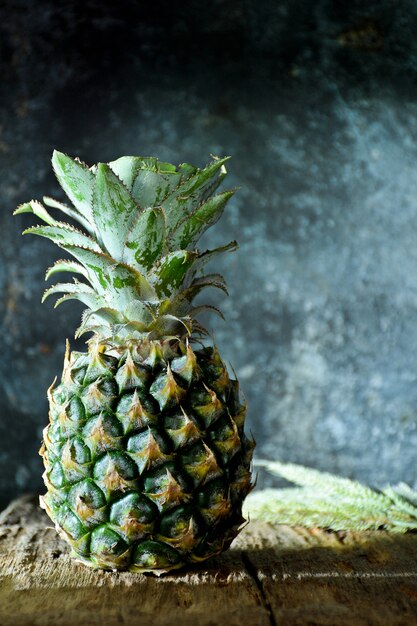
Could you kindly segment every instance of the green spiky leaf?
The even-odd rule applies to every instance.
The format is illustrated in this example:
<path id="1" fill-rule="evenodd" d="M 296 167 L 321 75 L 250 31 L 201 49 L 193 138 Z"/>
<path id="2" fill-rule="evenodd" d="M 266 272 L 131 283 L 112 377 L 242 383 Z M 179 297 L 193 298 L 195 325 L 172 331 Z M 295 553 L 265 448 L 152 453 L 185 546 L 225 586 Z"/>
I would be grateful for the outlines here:
<path id="1" fill-rule="evenodd" d="M 224 164 L 228 159 L 228 157 L 223 159 L 216 159 L 205 168 L 198 170 L 189 177 L 182 181 L 180 185 L 164 200 L 163 205 L 166 215 L 166 225 L 169 241 L 186 215 L 190 216 L 195 208 L 203 203 L 218 187 L 226 174 L 226 170 Z M 175 248 L 169 247 L 172 251 Z"/>
<path id="2" fill-rule="evenodd" d="M 93 211 L 95 223 L 106 251 L 115 259 L 119 261 L 123 259 L 124 244 L 130 228 L 133 221 L 141 209 L 126 187 L 114 173 L 107 164 L 99 163 L 97 167 L 96 178 L 93 195 Z"/>
<path id="3" fill-rule="evenodd" d="M 147 325 L 152 323 L 156 316 L 152 312 L 152 308 L 149 302 L 146 302 L 138 300 L 134 300 L 128 304 L 123 313 L 127 320 L 144 322 Z"/>
<path id="4" fill-rule="evenodd" d="M 109 166 L 116 175 L 125 185 L 130 192 L 132 189 L 133 183 L 143 160 L 138 157 L 129 156 L 119 157 L 116 161 L 109 162 Z"/>
<path id="5" fill-rule="evenodd" d="M 59 293 L 63 293 L 67 296 L 71 296 L 72 299 L 76 299 L 82 302 L 90 308 L 97 308 L 104 302 L 91 287 L 83 283 L 75 282 L 77 283 L 59 283 L 47 289 L 43 294 L 42 301 L 43 302 L 51 295 Z M 64 301 L 70 298 L 66 297 L 58 299 L 55 305 L 55 308 Z"/>
<path id="6" fill-rule="evenodd" d="M 59 306 L 64 302 L 71 300 L 76 300 L 80 302 L 89 308 L 94 308 L 100 306 L 101 300 L 98 296 L 94 296 L 90 294 L 85 294 L 80 292 L 78 293 L 70 294 L 66 294 L 56 300 L 54 307 L 55 309 Z"/>
<path id="7" fill-rule="evenodd" d="M 163 168 L 169 164 L 159 164 L 154 171 L 147 169 L 139 169 L 132 187 L 132 194 L 140 205 L 146 208 L 153 207 L 161 205 L 165 199 L 177 186 L 181 180 L 181 173 L 176 172 L 175 168 L 171 169 Z"/>
<path id="8" fill-rule="evenodd" d="M 159 297 L 169 297 L 179 286 L 183 284 L 186 275 L 195 262 L 198 257 L 198 253 L 185 250 L 180 250 L 170 253 L 162 258 L 158 266 L 150 274 L 150 280 L 154 287 Z"/>
<path id="9" fill-rule="evenodd" d="M 93 316 L 100 318 L 100 320 L 108 322 L 112 324 L 117 323 L 121 323 L 124 321 L 121 312 L 113 308 L 104 306 L 90 311 L 85 311 L 83 315 L 83 322 L 87 321 L 87 320 Z"/>
<path id="10" fill-rule="evenodd" d="M 207 264 L 217 256 L 226 252 L 235 251 L 238 247 L 237 241 L 233 241 L 225 245 L 211 250 L 207 250 L 204 252 L 199 254 L 192 267 L 192 272 L 189 273 L 193 279 L 202 271 Z"/>
<path id="11" fill-rule="evenodd" d="M 171 179 L 170 189 L 176 186 L 183 175 L 189 176 L 197 169 L 190 166 L 181 165 L 178 169 L 173 165 L 159 161 L 156 157 L 145 157 L 125 156 L 109 163 L 109 166 L 114 172 L 124 183 L 131 192 L 135 181 L 140 171 L 149 172 L 155 174 L 168 174 L 175 175 Z M 150 178 L 148 186 L 153 187 L 156 179 Z M 138 191 L 143 185 L 137 184 Z M 138 202 L 142 207 L 142 204 L 137 197 Z"/>
<path id="12" fill-rule="evenodd" d="M 190 306 L 194 298 L 203 290 L 211 287 L 220 289 L 227 294 L 227 289 L 223 276 L 216 274 L 208 274 L 194 280 L 189 287 L 182 290 L 171 299 L 166 301 L 164 305 L 166 312 L 175 311 L 179 314 L 189 314 L 190 310 Z"/>
<path id="13" fill-rule="evenodd" d="M 152 268 L 156 260 L 164 253 L 166 244 L 165 233 L 165 218 L 162 208 L 148 208 L 139 214 L 131 226 L 127 235 L 122 260 L 126 263 L 133 266 L 137 266 L 141 269 L 148 271 Z"/>
<path id="14" fill-rule="evenodd" d="M 41 203 L 35 200 L 31 201 L 18 206 L 16 210 L 14 211 L 14 215 L 25 213 L 32 213 L 44 221 L 48 225 L 53 226 L 58 223 L 49 213 Z"/>
<path id="15" fill-rule="evenodd" d="M 57 260 L 47 271 L 45 275 L 45 280 L 47 280 L 52 276 L 58 273 L 65 272 L 69 272 L 83 275 L 83 276 L 89 280 L 89 275 L 86 269 L 80 264 L 76 262 L 69 260 Z"/>
<path id="16" fill-rule="evenodd" d="M 100 247 L 93 239 L 68 224 L 57 222 L 56 221 L 54 226 L 36 226 L 26 229 L 23 234 L 35 234 L 49 239 L 61 247 L 72 246 L 82 246 L 94 252 L 100 252 Z"/>
<path id="17" fill-rule="evenodd" d="M 193 248 L 199 239 L 205 231 L 219 220 L 229 199 L 234 195 L 235 191 L 228 191 L 216 195 L 212 197 L 195 209 L 193 213 L 178 225 L 175 231 L 170 237 L 169 244 L 171 249 L 180 249 Z"/>
<path id="18" fill-rule="evenodd" d="M 106 306 L 99 306 L 83 312 L 81 324 L 76 331 L 75 336 L 77 339 L 87 332 L 94 331 L 98 326 L 107 328 L 117 324 L 125 323 L 123 317 L 119 311 L 113 308 Z"/>
<path id="19" fill-rule="evenodd" d="M 54 171 L 61 186 L 66 194 L 82 216 L 84 216 L 90 224 L 94 224 L 92 209 L 92 196 L 94 181 L 94 175 L 86 166 L 79 161 L 72 159 L 65 154 L 54 150 L 52 158 L 52 163 Z"/>
<path id="20" fill-rule="evenodd" d="M 190 335 L 192 331 L 192 326 L 189 318 L 180 318 L 171 314 L 165 314 L 159 316 L 149 327 L 150 332 L 149 337 L 150 339 L 159 337 L 160 336 L 170 336 L 175 337 L 184 333 L 184 329 Z"/>
<path id="21" fill-rule="evenodd" d="M 95 237 L 95 229 L 94 224 L 92 224 L 82 215 L 77 210 L 67 206 L 67 205 L 52 198 L 44 195 L 43 200 L 46 205 L 52 208 L 56 208 L 65 214 L 79 223 L 91 236 Z"/>
<path id="22" fill-rule="evenodd" d="M 68 245 L 64 248 L 77 259 L 86 269 L 90 277 L 91 282 L 97 291 L 105 292 L 110 287 L 110 280 L 108 274 L 109 268 L 114 265 L 114 260 L 108 255 L 102 252 L 97 252 L 81 246 Z"/>
<path id="23" fill-rule="evenodd" d="M 195 317 L 204 312 L 212 312 L 214 313 L 223 320 L 225 321 L 225 318 L 222 312 L 219 308 L 212 305 L 206 304 L 201 304 L 203 305 L 196 306 L 191 308 L 189 312 L 190 316 L 194 318 Z"/>
<path id="24" fill-rule="evenodd" d="M 120 310 L 126 307 L 129 302 L 136 299 L 151 300 L 156 298 L 155 291 L 143 275 L 132 267 L 122 263 L 115 263 L 114 259 L 108 255 L 103 253 L 98 253 L 81 247 L 73 246 L 64 246 L 87 270 L 91 281 L 98 292 L 105 292 L 107 296 L 116 303 Z"/>

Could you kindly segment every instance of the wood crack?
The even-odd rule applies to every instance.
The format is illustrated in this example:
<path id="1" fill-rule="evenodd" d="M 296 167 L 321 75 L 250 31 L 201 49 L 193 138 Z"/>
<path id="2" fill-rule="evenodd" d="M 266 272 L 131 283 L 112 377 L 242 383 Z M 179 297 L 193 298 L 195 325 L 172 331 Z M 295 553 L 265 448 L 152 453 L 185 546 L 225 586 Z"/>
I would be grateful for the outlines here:
<path id="1" fill-rule="evenodd" d="M 274 614 L 272 607 L 264 590 L 262 582 L 258 575 L 258 571 L 256 567 L 252 562 L 247 552 L 242 551 L 241 557 L 244 564 L 248 573 L 254 582 L 259 592 L 263 607 L 268 615 L 270 626 L 278 626 Z"/>

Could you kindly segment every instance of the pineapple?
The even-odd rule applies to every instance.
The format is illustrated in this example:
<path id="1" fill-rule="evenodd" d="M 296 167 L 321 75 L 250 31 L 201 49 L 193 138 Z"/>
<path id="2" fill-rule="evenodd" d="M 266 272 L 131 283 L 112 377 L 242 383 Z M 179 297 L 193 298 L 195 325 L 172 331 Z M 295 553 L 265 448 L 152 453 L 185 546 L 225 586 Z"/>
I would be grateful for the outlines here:
<path id="1" fill-rule="evenodd" d="M 107 164 L 100 163 L 89 168 L 83 163 L 55 150 L 51 161 L 56 175 L 72 206 L 44 196 L 44 204 L 34 200 L 19 206 L 14 213 L 32 213 L 44 223 L 23 232 L 46 237 L 75 258 L 56 261 L 46 274 L 46 278 L 65 272 L 76 274 L 72 282 L 61 282 L 46 290 L 43 299 L 60 293 L 56 306 L 72 298 L 86 305 L 76 337 L 90 332 L 86 352 L 71 351 L 68 340 L 61 382 L 48 390 L 50 410 L 40 453 L 45 464 L 44 480 L 47 491 L 40 502 L 77 559 L 94 568 L 160 573 L 205 560 L 227 549 L 243 525 L 242 502 L 251 488 L 251 459 L 255 442 L 244 434 L 246 406 L 239 393 L 239 383 L 230 375 L 215 345 L 207 339 L 208 333 L 196 317 L 210 306 L 193 304 L 194 297 L 210 286 L 226 291 L 223 276 L 202 271 L 217 254 L 236 249 L 236 242 L 203 253 L 195 247 L 200 236 L 219 219 L 233 191 L 215 192 L 226 174 L 225 160 L 215 158 L 203 170 L 184 163 L 177 167 L 153 158 L 123 157 Z M 80 229 L 55 219 L 45 206 L 61 211 L 80 225 Z"/>

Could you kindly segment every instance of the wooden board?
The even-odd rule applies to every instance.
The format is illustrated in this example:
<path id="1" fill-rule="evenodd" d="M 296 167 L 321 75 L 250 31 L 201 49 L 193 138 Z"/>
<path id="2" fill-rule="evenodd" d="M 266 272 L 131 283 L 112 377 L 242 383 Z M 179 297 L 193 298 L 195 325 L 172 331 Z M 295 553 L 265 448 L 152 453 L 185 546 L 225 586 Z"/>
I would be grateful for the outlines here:
<path id="1" fill-rule="evenodd" d="M 14 502 L 0 515 L 0 626 L 86 626 L 127 624 L 134 626 L 223 626 L 320 626 L 417 625 L 417 535 L 395 536 L 380 532 L 354 533 L 333 533 L 252 522 L 244 530 L 227 553 L 195 568 L 158 578 L 153 576 L 92 570 L 69 559 L 65 545 L 57 536 L 48 519 L 38 507 L 34 496 L 26 496 Z"/>

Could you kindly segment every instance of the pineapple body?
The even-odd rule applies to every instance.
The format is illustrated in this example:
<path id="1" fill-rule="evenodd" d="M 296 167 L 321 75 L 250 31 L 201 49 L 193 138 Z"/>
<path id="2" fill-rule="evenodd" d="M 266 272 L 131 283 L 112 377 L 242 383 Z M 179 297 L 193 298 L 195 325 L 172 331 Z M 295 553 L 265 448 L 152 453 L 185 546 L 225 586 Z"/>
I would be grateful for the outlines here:
<path id="1" fill-rule="evenodd" d="M 217 350 L 210 347 L 196 350 L 182 343 L 141 342 L 113 351 L 103 345 L 94 347 L 88 352 L 67 354 L 62 382 L 50 392 L 50 422 L 44 432 L 44 444 L 41 451 L 46 468 L 44 478 L 48 491 L 41 501 L 60 534 L 71 546 L 74 555 L 88 565 L 108 569 L 125 569 L 138 572 L 151 571 L 159 573 L 213 556 L 228 547 L 242 525 L 242 502 L 250 488 L 250 466 L 253 444 L 244 434 L 245 405 L 240 401 L 238 382 L 230 378 Z"/>

